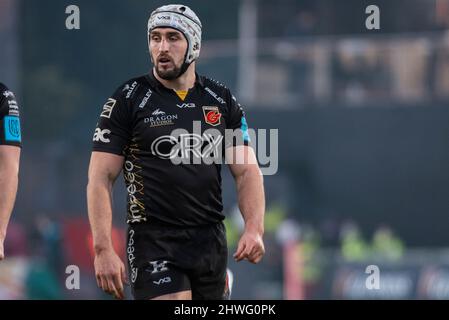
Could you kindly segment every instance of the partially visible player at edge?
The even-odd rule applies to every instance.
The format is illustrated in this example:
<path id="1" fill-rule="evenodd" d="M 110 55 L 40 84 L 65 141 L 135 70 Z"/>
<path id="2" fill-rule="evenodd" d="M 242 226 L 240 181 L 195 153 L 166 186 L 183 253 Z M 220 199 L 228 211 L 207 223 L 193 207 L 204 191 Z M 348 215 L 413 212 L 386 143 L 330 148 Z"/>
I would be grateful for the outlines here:
<path id="1" fill-rule="evenodd" d="M 6 237 L 7 229 L 11 214 L 13 210 L 15 200 L 18 186 L 18 181 L 20 154 L 21 148 L 21 137 L 19 113 L 19 109 L 14 94 L 4 84 L 0 83 L 0 260 L 3 260 L 5 256 L 4 251 L 4 242 Z"/>
<path id="2" fill-rule="evenodd" d="M 98 287 L 117 298 L 124 299 L 123 283 L 129 281 L 135 299 L 163 299 L 178 300 L 201 299 L 229 299 L 228 281 L 226 274 L 228 252 L 225 232 L 221 188 L 221 164 L 175 164 L 170 160 L 173 144 L 173 129 L 186 129 L 189 141 L 180 146 L 187 153 L 199 136 L 193 134 L 193 121 L 200 122 L 202 131 L 214 128 L 224 137 L 226 129 L 239 130 L 241 139 L 226 140 L 219 145 L 227 157 L 233 152 L 235 158 L 248 160 L 241 164 L 228 164 L 236 182 L 240 209 L 246 224 L 234 255 L 235 261 L 247 260 L 252 263 L 259 263 L 265 252 L 263 241 L 265 201 L 262 175 L 249 139 L 245 114 L 228 89 L 220 83 L 197 74 L 195 70 L 195 61 L 200 54 L 202 25 L 196 14 L 185 5 L 167 5 L 154 10 L 148 21 L 148 41 L 153 68 L 149 74 L 129 80 L 119 87 L 103 108 L 93 137 L 94 144 L 90 162 L 87 192 L 89 217 L 94 241 L 95 260 L 94 264 Z M 128 231 L 127 240 L 128 280 L 125 275 L 125 266 L 113 248 L 111 237 L 112 211 L 112 187 L 122 168 L 128 195 Z M 208 136 L 200 135 L 203 150 L 218 150 Z"/>

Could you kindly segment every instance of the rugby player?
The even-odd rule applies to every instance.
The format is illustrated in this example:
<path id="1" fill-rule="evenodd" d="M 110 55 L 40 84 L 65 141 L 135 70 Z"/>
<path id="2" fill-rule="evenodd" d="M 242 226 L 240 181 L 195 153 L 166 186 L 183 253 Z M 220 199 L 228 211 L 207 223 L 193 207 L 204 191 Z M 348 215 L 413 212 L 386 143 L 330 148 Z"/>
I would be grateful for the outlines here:
<path id="1" fill-rule="evenodd" d="M 94 241 L 96 278 L 100 288 L 119 299 L 124 299 L 123 283 L 129 281 L 135 299 L 162 299 L 179 300 L 202 299 L 225 299 L 229 297 L 228 279 L 226 275 L 228 251 L 225 232 L 222 199 L 220 163 L 189 163 L 172 161 L 178 156 L 184 159 L 186 155 L 204 157 L 221 153 L 229 159 L 246 159 L 246 161 L 228 161 L 231 172 L 236 181 L 239 203 L 245 226 L 234 255 L 236 261 L 246 260 L 255 264 L 261 260 L 265 252 L 263 240 L 265 201 L 262 175 L 250 142 L 245 114 L 228 88 L 218 82 L 197 74 L 195 65 L 200 53 L 202 26 L 198 16 L 186 5 L 165 5 L 153 11 L 148 22 L 148 43 L 153 68 L 148 74 L 125 81 L 104 104 L 94 135 L 87 191 L 89 217 Z M 112 187 L 122 169 L 128 194 L 127 241 L 128 278 L 123 263 L 113 248 L 111 241 L 112 207 Z M 223 139 L 227 134 L 226 129 L 238 132 L 232 139 Z M 184 134 L 173 134 L 176 129 L 183 130 Z M 199 124 L 199 133 L 195 131 L 194 123 Z M 215 135 L 206 132 L 214 128 Z"/>

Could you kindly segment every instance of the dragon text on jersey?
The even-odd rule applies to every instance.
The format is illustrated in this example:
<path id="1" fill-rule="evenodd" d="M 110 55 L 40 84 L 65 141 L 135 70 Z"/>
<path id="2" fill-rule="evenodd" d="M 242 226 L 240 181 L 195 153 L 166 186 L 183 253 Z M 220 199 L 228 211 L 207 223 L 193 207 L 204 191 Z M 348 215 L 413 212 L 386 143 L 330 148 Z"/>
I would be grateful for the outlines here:
<path id="1" fill-rule="evenodd" d="M 150 127 L 157 127 L 169 125 L 173 125 L 175 124 L 175 120 L 178 120 L 178 115 L 176 114 L 167 114 L 164 110 L 163 112 L 160 108 L 156 108 L 151 114 L 151 116 L 144 119 L 144 122 L 150 124 Z"/>

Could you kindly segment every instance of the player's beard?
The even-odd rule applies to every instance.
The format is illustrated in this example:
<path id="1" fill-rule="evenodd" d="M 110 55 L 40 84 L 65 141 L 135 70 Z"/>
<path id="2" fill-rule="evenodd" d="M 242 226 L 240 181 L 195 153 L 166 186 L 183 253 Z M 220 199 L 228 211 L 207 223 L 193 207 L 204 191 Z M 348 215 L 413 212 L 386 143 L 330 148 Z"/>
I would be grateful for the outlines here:
<path id="1" fill-rule="evenodd" d="M 173 68 L 169 69 L 164 69 L 160 67 L 157 64 L 155 70 L 159 77 L 163 79 L 168 81 L 173 80 L 179 77 L 181 73 L 181 65 L 179 68 L 174 62 L 173 64 Z"/>

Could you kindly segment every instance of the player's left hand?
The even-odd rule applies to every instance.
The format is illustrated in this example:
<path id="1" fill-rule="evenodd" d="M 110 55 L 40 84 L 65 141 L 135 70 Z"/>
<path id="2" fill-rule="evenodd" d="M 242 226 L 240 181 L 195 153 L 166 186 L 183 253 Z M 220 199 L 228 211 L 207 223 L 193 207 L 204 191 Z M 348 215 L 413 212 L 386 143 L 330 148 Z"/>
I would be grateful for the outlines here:
<path id="1" fill-rule="evenodd" d="M 234 254 L 234 259 L 238 262 L 245 259 L 252 263 L 256 264 L 261 261 L 262 258 L 265 253 L 264 243 L 262 237 L 259 233 L 246 230 L 241 237 L 238 244 L 237 250 Z"/>

